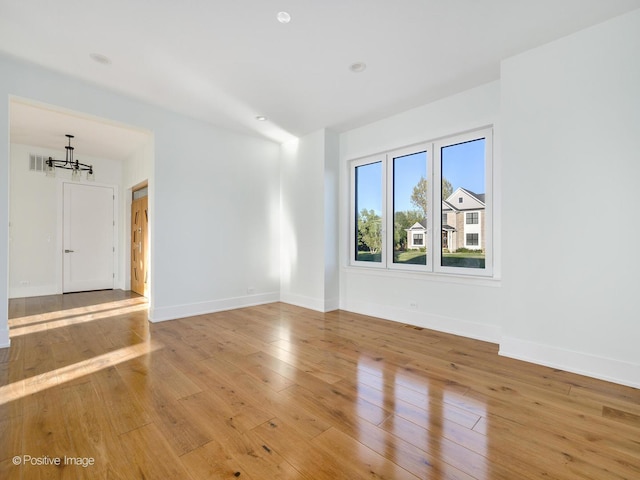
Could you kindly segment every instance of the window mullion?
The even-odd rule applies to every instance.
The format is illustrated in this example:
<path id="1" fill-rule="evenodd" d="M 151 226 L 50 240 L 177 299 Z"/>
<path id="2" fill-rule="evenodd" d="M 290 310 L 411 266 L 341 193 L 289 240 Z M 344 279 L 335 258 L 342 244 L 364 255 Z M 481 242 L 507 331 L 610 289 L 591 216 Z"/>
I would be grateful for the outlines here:
<path id="1" fill-rule="evenodd" d="M 440 238 L 442 226 L 441 200 L 441 162 L 440 151 L 436 149 L 435 144 L 431 144 L 431 153 L 428 166 L 430 174 L 432 187 L 431 190 L 431 198 L 429 204 L 429 238 L 430 244 L 428 249 L 429 253 L 428 259 L 429 271 L 438 271 L 438 267 L 441 263 L 441 259 L 442 251 L 440 245 Z"/>
<path id="2" fill-rule="evenodd" d="M 386 251 L 385 259 L 387 268 L 393 265 L 394 225 L 394 207 L 393 194 L 394 190 L 393 185 L 393 168 L 394 168 L 392 155 L 387 154 L 385 158 L 385 188 L 384 192 L 385 198 L 385 213 L 384 211 L 386 229 L 384 237 Z"/>

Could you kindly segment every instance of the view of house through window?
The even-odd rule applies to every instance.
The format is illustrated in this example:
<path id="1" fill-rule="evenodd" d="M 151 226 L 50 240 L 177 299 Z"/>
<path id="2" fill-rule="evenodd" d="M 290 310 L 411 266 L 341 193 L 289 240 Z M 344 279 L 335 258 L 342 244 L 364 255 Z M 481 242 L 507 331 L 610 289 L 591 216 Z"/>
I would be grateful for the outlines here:
<path id="1" fill-rule="evenodd" d="M 428 198 L 427 151 L 400 156 L 392 158 L 393 166 L 393 244 L 393 263 L 400 264 L 407 264 L 426 265 L 427 259 L 427 244 L 425 240 Z"/>
<path id="2" fill-rule="evenodd" d="M 446 273 L 470 273 L 491 275 L 491 268 L 487 264 L 487 250 L 491 244 L 487 197 L 487 180 L 491 175 L 491 128 L 400 150 L 376 157 L 352 162 L 353 192 L 352 263 L 389 268 L 418 270 Z"/>
<path id="3" fill-rule="evenodd" d="M 485 138 L 480 138 L 471 141 L 445 146 L 440 149 L 443 184 L 442 193 L 442 212 L 447 215 L 447 224 L 442 226 L 441 245 L 442 253 L 440 265 L 465 268 L 485 268 L 485 247 L 482 241 L 484 225 L 483 216 L 485 209 Z M 443 185 L 447 181 L 447 188 Z"/>

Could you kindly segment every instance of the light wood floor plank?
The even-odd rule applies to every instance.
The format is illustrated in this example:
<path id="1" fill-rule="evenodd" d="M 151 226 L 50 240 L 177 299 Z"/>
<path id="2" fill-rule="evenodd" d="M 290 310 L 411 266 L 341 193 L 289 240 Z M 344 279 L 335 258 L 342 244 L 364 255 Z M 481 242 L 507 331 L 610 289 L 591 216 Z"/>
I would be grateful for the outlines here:
<path id="1" fill-rule="evenodd" d="M 426 479 L 443 480 L 582 479 L 615 480 L 640 478 L 640 390 L 501 357 L 496 345 L 343 311 L 320 313 L 285 304 L 276 303 L 152 324 L 147 323 L 145 299 L 129 292 L 103 291 L 10 300 L 9 308 L 12 348 L 0 351 L 0 478 L 15 479 L 110 479 L 153 478 L 191 480 L 207 479 Z M 14 456 L 51 457 L 72 456 L 92 457 L 94 466 L 14 465 Z"/>

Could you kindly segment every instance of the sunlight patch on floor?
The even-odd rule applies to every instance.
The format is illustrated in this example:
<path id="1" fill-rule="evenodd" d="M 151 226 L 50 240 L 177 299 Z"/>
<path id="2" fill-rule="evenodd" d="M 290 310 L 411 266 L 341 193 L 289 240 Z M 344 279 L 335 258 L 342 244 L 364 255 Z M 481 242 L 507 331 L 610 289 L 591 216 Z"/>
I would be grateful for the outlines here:
<path id="1" fill-rule="evenodd" d="M 23 379 L 0 387 L 0 405 L 7 403 L 81 377 L 94 373 L 98 371 L 148 354 L 161 348 L 161 344 L 153 341 L 149 341 L 122 348 L 63 367 L 51 371 L 40 376 L 38 381 L 32 377 Z"/>
<path id="2" fill-rule="evenodd" d="M 147 298 L 140 297 L 93 305 L 84 306 L 75 308 L 57 310 L 50 312 L 13 318 L 10 318 L 8 322 L 10 327 L 15 327 L 45 322 L 60 319 L 64 319 L 76 316 L 82 316 L 93 313 L 111 311 L 128 306 L 140 306 L 147 309 L 148 303 Z"/>

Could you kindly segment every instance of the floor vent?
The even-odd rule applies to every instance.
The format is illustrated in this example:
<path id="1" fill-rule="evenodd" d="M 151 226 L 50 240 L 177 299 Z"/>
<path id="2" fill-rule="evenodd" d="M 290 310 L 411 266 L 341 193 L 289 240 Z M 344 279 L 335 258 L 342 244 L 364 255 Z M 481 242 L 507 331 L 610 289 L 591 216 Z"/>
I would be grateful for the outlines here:
<path id="1" fill-rule="evenodd" d="M 406 328 L 410 328 L 416 330 L 424 330 L 424 328 L 422 327 L 411 325 L 410 325 L 404 324 L 406 325 L 402 325 Z"/>

